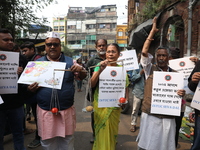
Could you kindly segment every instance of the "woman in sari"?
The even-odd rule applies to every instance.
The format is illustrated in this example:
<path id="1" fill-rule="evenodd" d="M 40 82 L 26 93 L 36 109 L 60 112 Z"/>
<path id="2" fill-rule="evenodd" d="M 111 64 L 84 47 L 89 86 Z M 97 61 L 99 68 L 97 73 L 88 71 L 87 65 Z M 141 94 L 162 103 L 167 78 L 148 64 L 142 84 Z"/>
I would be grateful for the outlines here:
<path id="1" fill-rule="evenodd" d="M 91 78 L 91 87 L 95 87 L 94 98 L 93 104 L 94 108 L 94 118 L 95 138 L 93 148 L 93 150 L 114 150 L 116 146 L 118 131 L 118 125 L 120 120 L 120 116 L 121 108 L 119 107 L 112 107 L 98 108 L 99 82 L 99 76 L 104 69 L 108 66 L 119 66 L 116 62 L 119 56 L 120 52 L 119 46 L 117 44 L 113 43 L 107 46 L 106 55 L 106 60 L 100 62 L 98 65 L 94 70 L 93 76 Z M 128 100 L 128 86 L 129 82 L 127 77 L 126 82 L 125 98 Z M 124 108 L 124 105 L 120 106 Z"/>

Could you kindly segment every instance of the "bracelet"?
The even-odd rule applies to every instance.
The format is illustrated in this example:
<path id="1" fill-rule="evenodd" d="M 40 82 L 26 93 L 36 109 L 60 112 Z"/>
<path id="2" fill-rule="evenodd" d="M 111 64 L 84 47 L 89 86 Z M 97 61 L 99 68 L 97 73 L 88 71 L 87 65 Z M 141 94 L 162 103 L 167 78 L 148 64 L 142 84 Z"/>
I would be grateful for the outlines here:
<path id="1" fill-rule="evenodd" d="M 154 39 L 147 38 L 146 40 L 153 41 Z"/>

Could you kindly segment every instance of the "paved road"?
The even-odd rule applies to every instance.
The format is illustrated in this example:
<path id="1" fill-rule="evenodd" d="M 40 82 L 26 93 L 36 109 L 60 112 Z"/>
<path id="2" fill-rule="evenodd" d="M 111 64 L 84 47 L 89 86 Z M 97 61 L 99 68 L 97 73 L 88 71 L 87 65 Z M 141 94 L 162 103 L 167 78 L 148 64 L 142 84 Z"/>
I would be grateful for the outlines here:
<path id="1" fill-rule="evenodd" d="M 85 98 L 85 84 L 83 87 L 83 91 L 81 92 L 76 92 L 75 97 L 75 103 L 77 118 L 77 125 L 75 135 L 75 150 L 91 150 L 93 145 L 89 142 L 92 136 L 92 132 L 90 124 L 90 113 L 88 113 L 82 112 L 82 108 L 84 108 Z M 130 120 L 131 108 L 130 108 L 127 114 L 121 114 L 121 117 L 119 127 L 118 142 L 116 148 L 116 150 L 137 150 L 137 144 L 135 141 L 136 138 L 138 133 L 138 129 L 137 131 L 133 133 L 129 131 L 130 125 Z M 12 138 L 11 135 L 7 135 L 9 136 L 5 136 L 4 143 L 5 150 L 13 150 Z M 180 138 L 179 143 L 181 147 L 176 150 L 189 150 L 191 146 L 189 142 L 188 141 L 184 141 Z M 32 141 L 34 137 L 34 133 L 26 135 L 25 136 L 25 143 L 26 147 L 28 145 L 30 141 Z M 34 122 L 30 123 L 27 122 L 27 126 L 30 130 L 35 128 L 35 124 L 33 123 Z M 38 147 L 33 150 L 42 150 L 41 146 Z M 130 93 L 130 97 L 132 97 L 131 95 Z M 139 124 L 139 119 L 138 122 Z"/>

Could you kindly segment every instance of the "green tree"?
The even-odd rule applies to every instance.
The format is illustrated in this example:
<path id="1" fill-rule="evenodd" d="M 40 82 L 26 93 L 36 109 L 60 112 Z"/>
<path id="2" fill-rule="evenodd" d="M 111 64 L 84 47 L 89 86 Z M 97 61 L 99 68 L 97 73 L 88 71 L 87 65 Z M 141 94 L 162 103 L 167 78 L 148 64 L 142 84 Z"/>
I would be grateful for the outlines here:
<path id="1" fill-rule="evenodd" d="M 73 56 L 74 50 L 68 48 L 66 44 L 65 47 L 63 44 L 62 46 L 62 50 L 65 55 L 71 57 Z"/>
<path id="2" fill-rule="evenodd" d="M 25 29 L 31 25 L 29 24 L 37 24 L 41 25 L 47 22 L 47 20 L 43 18 L 36 17 L 35 13 L 42 10 L 43 9 L 50 4 L 56 0 L 1 0 L 0 5 L 0 28 L 8 28 L 12 33 L 14 36 L 17 31 L 18 30 Z"/>

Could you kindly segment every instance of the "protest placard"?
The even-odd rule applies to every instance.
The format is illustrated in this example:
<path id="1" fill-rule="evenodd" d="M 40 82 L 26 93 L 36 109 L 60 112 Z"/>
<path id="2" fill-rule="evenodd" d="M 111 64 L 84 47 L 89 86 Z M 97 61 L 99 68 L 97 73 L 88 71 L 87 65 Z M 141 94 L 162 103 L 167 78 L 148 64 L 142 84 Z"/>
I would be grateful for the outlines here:
<path id="1" fill-rule="evenodd" d="M 121 97 L 125 97 L 125 93 L 126 77 L 126 72 L 123 67 L 113 67 L 107 66 L 101 74 L 100 73 L 99 80 L 99 92 L 98 103 L 98 107 L 119 107 L 119 101 L 118 101 Z"/>
<path id="2" fill-rule="evenodd" d="M 160 114 L 167 115 L 180 116 L 181 107 L 182 97 L 181 97 L 177 94 L 177 90 L 182 89 L 183 89 L 183 75 L 182 73 L 170 72 L 166 72 L 154 71 L 153 78 L 152 96 L 151 107 L 151 113 L 154 114 Z"/>
<path id="3" fill-rule="evenodd" d="M 195 108 L 196 109 L 200 110 L 200 97 L 199 99 L 200 95 L 200 82 L 199 82 L 196 89 L 191 103 L 191 107 Z"/>
<path id="4" fill-rule="evenodd" d="M 169 60 L 169 66 L 173 69 L 179 72 L 184 74 L 184 88 L 186 92 L 186 94 L 193 93 L 188 87 L 188 78 L 190 75 L 192 71 L 195 66 L 195 63 L 190 60 L 190 57 L 184 57 L 184 58 Z"/>
<path id="5" fill-rule="evenodd" d="M 27 84 L 31 84 L 35 82 L 39 83 L 39 86 L 44 87 L 59 89 L 61 89 L 62 83 L 63 81 L 64 71 L 54 71 L 54 69 L 59 69 L 64 70 L 66 65 L 66 63 L 60 62 L 42 61 L 29 61 L 26 67 L 23 72 L 18 81 L 18 83 Z"/>
<path id="6" fill-rule="evenodd" d="M 12 94 L 17 93 L 18 89 L 18 87 L 17 83 L 18 77 L 17 72 L 19 64 L 19 53 L 15 52 L 10 52 L 0 51 L 0 94 Z"/>
<path id="7" fill-rule="evenodd" d="M 124 64 L 123 65 L 126 71 L 127 69 L 127 71 L 132 70 L 139 69 L 138 61 L 137 57 L 136 52 L 135 50 L 126 50 L 128 51 L 124 51 L 120 52 L 120 58 L 119 56 L 118 60 L 123 60 L 123 62 L 119 62 L 118 64 L 120 65 Z"/>
<path id="8" fill-rule="evenodd" d="M 4 103 L 2 97 L 0 95 L 0 104 Z"/>

